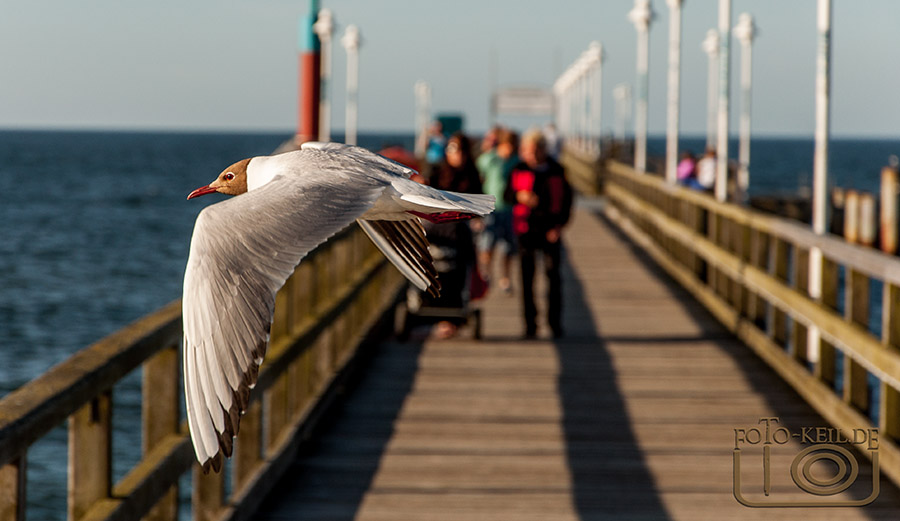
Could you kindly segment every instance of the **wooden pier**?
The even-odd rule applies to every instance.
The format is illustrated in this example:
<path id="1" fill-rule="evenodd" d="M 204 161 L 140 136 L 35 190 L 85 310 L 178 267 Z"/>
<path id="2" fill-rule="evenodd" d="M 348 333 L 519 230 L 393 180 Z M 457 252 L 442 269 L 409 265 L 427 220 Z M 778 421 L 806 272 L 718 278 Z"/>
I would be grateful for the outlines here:
<path id="1" fill-rule="evenodd" d="M 382 346 L 369 371 L 319 439 L 300 455 L 263 504 L 256 520 L 533 520 L 670 519 L 674 520 L 769 519 L 895 519 L 900 508 L 900 493 L 885 479 L 877 502 L 865 508 L 759 509 L 740 505 L 732 495 L 734 428 L 757 426 L 758 418 L 777 417 L 788 427 L 828 424 L 752 352 L 610 224 L 581 209 L 566 234 L 567 264 L 564 273 L 566 338 L 559 340 L 520 341 L 522 330 L 518 301 L 496 291 L 484 304 L 484 341 L 429 339 L 421 343 L 388 342 Z M 781 474 L 773 484 L 772 498 L 800 500 L 806 495 Z M 760 473 L 748 471 L 743 481 L 749 492 Z M 758 468 L 760 459 L 755 458 L 744 467 Z M 782 449 L 799 451 L 795 444 Z"/>
<path id="2" fill-rule="evenodd" d="M 300 519 L 444 520 L 449 519 L 842 519 L 896 519 L 900 505 L 900 315 L 900 260 L 833 237 L 816 236 L 803 226 L 676 187 L 617 163 L 597 164 L 572 152 L 565 156 L 569 173 L 583 192 L 603 192 L 602 204 L 578 211 L 566 235 L 564 339 L 522 341 L 518 300 L 495 292 L 483 303 L 484 341 L 472 341 L 464 332 L 453 340 L 374 344 L 372 334 L 385 321 L 404 282 L 357 229 L 337 235 L 306 260 L 278 296 L 272 343 L 226 473 L 202 475 L 192 457 L 186 426 L 178 418 L 180 306 L 175 302 L 86 349 L 0 400 L 0 521 L 25 519 L 28 449 L 57 425 L 68 423 L 68 519 L 73 520 L 178 519 L 180 476 L 191 471 L 191 518 L 199 520 Z M 798 489 L 786 469 L 811 440 L 793 437 L 776 447 L 765 465 L 758 445 L 736 445 L 736 429 L 752 430 L 768 417 L 788 433 L 877 431 L 877 450 L 861 444 L 851 457 L 859 463 L 852 488 L 823 499 Z M 112 482 L 112 387 L 139 366 L 143 372 L 142 459 L 118 482 Z M 745 501 L 809 502 L 814 501 L 874 502 L 866 506 L 757 508 L 741 505 L 735 498 L 735 475 Z M 815 248 L 824 254 L 820 299 L 808 297 L 807 258 Z M 342 387 L 351 387 L 340 408 L 329 409 Z M 878 291 L 883 305 L 878 316 L 869 307 Z M 830 479 L 821 469 L 810 474 L 821 483 Z"/>

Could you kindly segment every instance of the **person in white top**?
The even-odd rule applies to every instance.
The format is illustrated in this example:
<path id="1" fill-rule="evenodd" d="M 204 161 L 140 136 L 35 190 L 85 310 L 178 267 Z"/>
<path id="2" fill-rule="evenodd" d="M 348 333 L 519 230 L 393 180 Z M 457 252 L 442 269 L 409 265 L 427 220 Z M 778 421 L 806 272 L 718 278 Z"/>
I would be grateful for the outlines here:
<path id="1" fill-rule="evenodd" d="M 698 162 L 696 168 L 698 182 L 705 190 L 712 190 L 715 184 L 716 170 L 716 153 L 714 149 L 709 148 Z"/>

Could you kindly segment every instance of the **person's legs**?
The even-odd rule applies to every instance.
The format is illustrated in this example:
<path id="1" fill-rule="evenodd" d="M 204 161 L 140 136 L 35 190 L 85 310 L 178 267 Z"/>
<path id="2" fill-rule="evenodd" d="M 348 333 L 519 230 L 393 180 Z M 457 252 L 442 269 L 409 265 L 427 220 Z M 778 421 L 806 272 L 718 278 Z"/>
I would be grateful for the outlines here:
<path id="1" fill-rule="evenodd" d="M 478 235 L 476 241 L 477 257 L 478 267 L 481 274 L 488 282 L 491 278 L 491 273 L 493 254 L 493 250 L 497 244 L 498 238 L 495 232 L 495 223 L 493 215 L 484 216 L 483 224 L 484 228 Z"/>
<path id="2" fill-rule="evenodd" d="M 499 283 L 499 288 L 508 294 L 512 294 L 511 279 L 511 262 L 515 252 L 516 246 L 516 239 L 512 230 L 511 213 L 507 210 L 503 210 L 496 215 L 495 228 L 496 245 L 501 251 L 501 277 Z"/>
<path id="3" fill-rule="evenodd" d="M 557 338 L 563 336 L 563 331 L 561 322 L 562 304 L 562 293 L 560 268 L 561 258 L 561 244 L 559 241 L 555 243 L 544 243 L 543 248 L 545 269 L 548 282 L 548 323 L 553 333 L 553 336 Z"/>
<path id="4" fill-rule="evenodd" d="M 537 311 L 534 300 L 533 288 L 535 269 L 535 255 L 536 251 L 533 245 L 520 243 L 519 251 L 521 266 L 523 315 L 525 326 L 525 337 L 534 337 L 537 331 L 536 318 Z"/>
<path id="5" fill-rule="evenodd" d="M 510 278 L 513 255 L 512 248 L 503 251 L 501 258 L 501 270 L 502 276 L 499 284 L 501 289 L 508 295 L 512 295 L 512 287 Z"/>

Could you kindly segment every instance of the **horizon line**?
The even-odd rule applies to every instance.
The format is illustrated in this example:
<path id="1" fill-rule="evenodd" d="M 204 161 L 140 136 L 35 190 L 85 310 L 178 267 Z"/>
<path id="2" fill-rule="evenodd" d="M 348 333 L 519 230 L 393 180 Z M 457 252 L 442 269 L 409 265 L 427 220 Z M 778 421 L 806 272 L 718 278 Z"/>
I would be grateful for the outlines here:
<path id="1" fill-rule="evenodd" d="M 256 127 L 239 128 L 235 127 L 227 127 L 129 126 L 55 125 L 30 125 L 10 126 L 0 125 L 0 132 L 88 132 L 159 133 L 182 134 L 200 133 L 219 134 L 275 134 L 296 135 L 295 129 Z M 831 139 L 852 140 L 900 140 L 900 134 L 832 133 Z M 751 138 L 774 139 L 813 139 L 815 134 L 811 131 L 807 133 L 785 132 L 761 132 L 754 134 Z M 415 129 L 385 129 L 369 128 L 356 131 L 362 134 L 415 134 Z M 706 139 L 706 133 L 687 133 L 681 132 L 678 139 Z M 648 139 L 666 139 L 665 132 L 648 133 Z M 486 129 L 463 131 L 467 134 L 477 136 L 486 133 Z M 344 135 L 345 129 L 333 129 L 333 135 Z M 739 139 L 739 135 L 730 132 L 729 140 Z M 632 134 L 629 138 L 634 139 Z"/>

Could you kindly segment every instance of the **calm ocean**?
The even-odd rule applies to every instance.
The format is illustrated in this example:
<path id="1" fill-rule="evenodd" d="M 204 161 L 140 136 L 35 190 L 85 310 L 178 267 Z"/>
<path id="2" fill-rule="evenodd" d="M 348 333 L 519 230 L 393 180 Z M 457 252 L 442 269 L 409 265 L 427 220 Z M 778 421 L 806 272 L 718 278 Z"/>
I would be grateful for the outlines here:
<path id="1" fill-rule="evenodd" d="M 86 346 L 138 318 L 180 297 L 182 280 L 194 219 L 202 207 L 222 199 L 218 195 L 187 202 L 184 197 L 194 188 L 207 184 L 226 166 L 245 157 L 268 154 L 287 138 L 288 134 L 0 131 L 0 215 L 3 225 L 0 252 L 0 395 L 6 394 Z M 751 194 L 792 193 L 811 182 L 813 144 L 812 139 L 757 139 L 752 144 Z M 29 519 L 64 518 L 66 430 L 60 427 L 29 451 Z M 892 154 L 900 154 L 900 140 L 834 140 L 831 145 L 832 185 L 876 191 L 881 168 Z M 139 446 L 139 374 L 135 374 L 114 389 L 116 441 L 114 455 L 116 480 L 133 464 L 138 453 L 128 446 Z M 392 143 L 412 147 L 412 135 L 362 134 L 359 144 L 376 150 Z M 650 156 L 664 156 L 664 140 L 660 137 L 647 143 Z M 704 139 L 683 139 L 682 148 L 702 152 Z"/>

